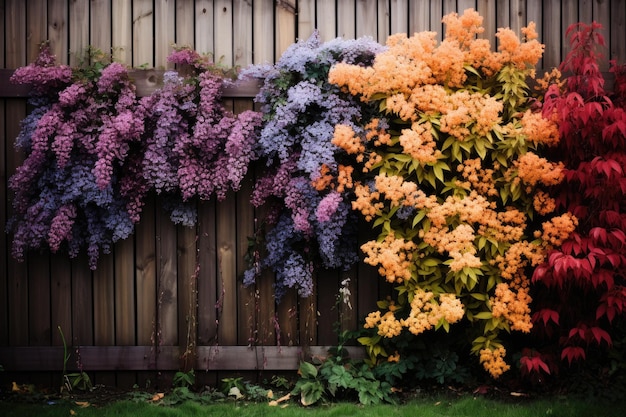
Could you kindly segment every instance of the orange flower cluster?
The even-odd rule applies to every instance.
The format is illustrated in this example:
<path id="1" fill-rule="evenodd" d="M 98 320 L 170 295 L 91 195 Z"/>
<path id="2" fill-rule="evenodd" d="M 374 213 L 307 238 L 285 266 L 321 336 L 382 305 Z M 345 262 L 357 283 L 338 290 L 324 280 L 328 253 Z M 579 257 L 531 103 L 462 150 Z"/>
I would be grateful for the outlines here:
<path id="1" fill-rule="evenodd" d="M 480 350 L 480 363 L 482 363 L 484 368 L 491 374 L 493 378 L 497 378 L 505 372 L 510 369 L 510 365 L 505 362 L 504 358 L 506 355 L 506 351 L 503 347 L 499 347 L 494 349 L 488 348 Z"/>
<path id="2" fill-rule="evenodd" d="M 487 39 L 477 39 L 476 35 L 483 32 L 482 19 L 476 11 L 468 8 L 460 18 L 455 12 L 446 16 L 442 19 L 446 27 L 446 37 L 438 46 L 433 32 L 421 32 L 409 37 L 405 34 L 391 35 L 387 41 L 388 50 L 377 55 L 371 68 L 341 63 L 330 69 L 329 82 L 340 86 L 366 102 L 379 93 L 387 95 L 402 94 L 408 96 L 417 87 L 427 84 L 440 84 L 451 87 L 462 87 L 467 78 L 465 66 L 470 66 L 490 77 L 504 66 L 510 64 L 522 70 L 533 68 L 541 57 L 544 47 L 538 42 L 534 23 L 530 23 L 522 32 L 525 38 L 523 43 L 511 29 L 500 29 L 497 34 L 499 45 L 498 52 L 492 51 Z"/>
<path id="3" fill-rule="evenodd" d="M 538 144 L 544 144 L 547 146 L 556 146 L 560 140 L 558 126 L 555 121 L 546 118 L 540 113 L 534 113 L 529 110 L 527 110 L 521 119 L 522 128 L 522 132 L 527 139 L 533 143 Z"/>
<path id="4" fill-rule="evenodd" d="M 363 215 L 366 221 L 371 221 L 375 215 L 380 214 L 382 209 L 384 208 L 384 203 L 380 201 L 380 193 L 376 191 L 371 191 L 369 185 L 356 184 L 354 189 L 355 193 L 355 198 L 352 202 L 352 209 L 356 211 L 360 211 Z"/>
<path id="5" fill-rule="evenodd" d="M 403 129 L 399 138 L 399 142 L 403 149 L 404 153 L 409 155 L 414 159 L 424 164 L 433 163 L 441 156 L 441 152 L 436 148 L 436 144 L 431 131 L 432 127 L 429 122 L 422 123 L 414 122 L 411 127 L 411 129 Z"/>
<path id="6" fill-rule="evenodd" d="M 393 283 L 400 283 L 410 280 L 415 270 L 415 264 L 413 261 L 413 253 L 417 247 L 414 242 L 401 239 L 396 239 L 393 233 L 389 233 L 382 242 L 370 241 L 362 245 L 361 249 L 366 255 L 364 262 L 373 266 L 379 266 L 378 271 L 381 276 L 385 277 L 388 282 Z"/>
<path id="7" fill-rule="evenodd" d="M 519 157 L 513 164 L 517 170 L 517 174 L 521 181 L 527 185 L 526 190 L 530 193 L 537 184 L 542 184 L 547 186 L 559 184 L 563 178 L 563 163 L 554 164 L 534 153 L 529 151 Z"/>
<path id="8" fill-rule="evenodd" d="M 534 194 L 533 199 L 533 207 L 536 212 L 542 215 L 545 215 L 553 212 L 556 208 L 556 204 L 555 199 L 551 197 L 543 191 L 539 190 Z"/>
<path id="9" fill-rule="evenodd" d="M 377 328 L 378 335 L 389 338 L 397 336 L 401 333 L 402 329 L 400 322 L 396 319 L 394 313 L 391 311 L 387 311 L 382 317 L 380 311 L 376 311 L 371 313 L 366 317 L 364 327 L 367 328 Z"/>
<path id="10" fill-rule="evenodd" d="M 462 177 L 469 183 L 467 188 L 472 188 L 482 195 L 489 196 L 498 196 L 498 191 L 495 186 L 494 173 L 499 167 L 498 163 L 494 163 L 494 169 L 483 169 L 480 157 L 474 159 L 468 159 L 463 161 L 463 164 L 459 164 L 457 167 L 457 171 L 461 173 Z"/>
<path id="11" fill-rule="evenodd" d="M 521 240 L 513 243 L 503 255 L 499 255 L 494 259 L 494 263 L 498 266 L 502 278 L 509 281 L 509 285 L 515 288 L 524 288 L 528 286 L 528 278 L 526 275 L 526 268 L 529 264 L 535 267 L 545 259 L 545 247 L 536 245 L 526 240 Z"/>
<path id="12" fill-rule="evenodd" d="M 517 330 L 526 333 L 530 332 L 532 325 L 530 313 L 531 311 L 529 306 L 532 300 L 528 292 L 529 288 L 520 288 L 515 291 L 512 290 L 507 283 L 500 283 L 496 285 L 495 296 L 490 298 L 493 317 L 506 319 L 511 324 L 511 330 Z"/>
<path id="13" fill-rule="evenodd" d="M 413 334 L 417 335 L 432 328 L 444 320 L 446 322 L 452 324 L 462 319 L 465 313 L 463 303 L 453 294 L 440 294 L 438 303 L 435 299 L 435 293 L 418 289 L 414 292 L 411 304 L 411 310 L 407 318 L 400 320 L 401 325 L 407 328 Z"/>
<path id="14" fill-rule="evenodd" d="M 365 146 L 360 139 L 355 133 L 351 126 L 339 124 L 335 126 L 334 134 L 333 138 L 331 142 L 336 146 L 343 149 L 349 154 L 361 154 L 365 152 Z"/>
<path id="15" fill-rule="evenodd" d="M 567 237 L 575 230 L 578 223 L 578 219 L 570 213 L 566 213 L 562 215 L 554 217 L 547 221 L 542 223 L 543 233 L 541 234 L 541 238 L 546 246 L 549 248 L 556 246 L 560 246 Z"/>

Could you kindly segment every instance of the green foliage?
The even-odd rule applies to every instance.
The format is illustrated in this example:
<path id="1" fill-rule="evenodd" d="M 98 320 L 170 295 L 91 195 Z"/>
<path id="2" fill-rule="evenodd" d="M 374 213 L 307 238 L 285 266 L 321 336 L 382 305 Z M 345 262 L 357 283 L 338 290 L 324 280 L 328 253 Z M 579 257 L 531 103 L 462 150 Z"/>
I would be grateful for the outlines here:
<path id="1" fill-rule="evenodd" d="M 378 379 L 371 369 L 366 363 L 352 360 L 343 356 L 343 348 L 335 349 L 338 354 L 330 355 L 318 364 L 302 361 L 298 372 L 300 377 L 291 393 L 300 396 L 301 405 L 308 406 L 329 399 L 342 401 L 349 400 L 357 400 L 361 404 L 366 405 L 379 404 L 385 402 L 393 402 L 391 386 L 387 381 Z"/>
<path id="2" fill-rule="evenodd" d="M 195 373 L 193 369 L 192 369 L 187 372 L 180 371 L 176 372 L 173 378 L 172 383 L 174 387 L 184 387 L 189 388 L 195 385 Z"/>

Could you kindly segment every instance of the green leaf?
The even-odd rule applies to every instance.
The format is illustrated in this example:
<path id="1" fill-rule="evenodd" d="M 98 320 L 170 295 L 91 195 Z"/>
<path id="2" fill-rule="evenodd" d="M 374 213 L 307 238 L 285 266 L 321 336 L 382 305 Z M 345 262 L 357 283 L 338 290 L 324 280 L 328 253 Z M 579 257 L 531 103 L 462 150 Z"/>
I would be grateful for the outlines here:
<path id="1" fill-rule="evenodd" d="M 299 371 L 302 378 L 316 378 L 318 374 L 318 371 L 316 367 L 312 364 L 304 361 L 300 363 Z"/>

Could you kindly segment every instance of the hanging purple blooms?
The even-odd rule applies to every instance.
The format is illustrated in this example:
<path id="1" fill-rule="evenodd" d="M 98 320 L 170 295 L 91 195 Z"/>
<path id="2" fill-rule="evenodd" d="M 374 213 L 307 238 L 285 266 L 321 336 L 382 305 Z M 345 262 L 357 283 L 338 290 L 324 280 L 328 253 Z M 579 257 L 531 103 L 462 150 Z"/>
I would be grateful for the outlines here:
<path id="1" fill-rule="evenodd" d="M 295 288 L 301 297 L 308 297 L 313 291 L 312 277 L 315 271 L 328 268 L 349 268 L 359 259 L 355 228 L 356 218 L 351 210 L 348 196 L 333 192 L 328 196 L 314 188 L 311 182 L 317 178 L 323 165 L 336 172 L 338 165 L 338 150 L 331 142 L 336 124 L 348 124 L 358 129 L 357 123 L 366 109 L 360 101 L 327 82 L 328 71 L 333 64 L 340 62 L 370 66 L 376 53 L 382 51 L 384 47 L 369 38 L 346 40 L 338 38 L 322 44 L 316 31 L 309 39 L 291 45 L 276 64 L 252 66 L 243 71 L 240 78 L 259 78 L 265 82 L 256 98 L 264 115 L 264 122 L 259 141 L 259 157 L 265 164 L 264 175 L 258 178 L 251 200 L 255 206 L 267 205 L 269 215 L 263 220 L 268 228 L 265 236 L 257 236 L 257 241 L 264 242 L 264 257 L 252 256 L 256 263 L 245 273 L 244 284 L 252 284 L 263 268 L 269 268 L 276 273 L 276 294 L 278 298 L 289 288 Z"/>

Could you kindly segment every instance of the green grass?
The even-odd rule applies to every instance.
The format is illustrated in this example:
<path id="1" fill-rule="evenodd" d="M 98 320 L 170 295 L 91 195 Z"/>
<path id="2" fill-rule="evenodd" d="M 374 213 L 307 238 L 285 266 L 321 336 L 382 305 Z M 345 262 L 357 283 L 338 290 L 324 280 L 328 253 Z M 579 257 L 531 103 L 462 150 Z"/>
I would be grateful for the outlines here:
<path id="1" fill-rule="evenodd" d="M 291 401 L 285 408 L 275 407 L 260 403 L 227 402 L 210 405 L 202 405 L 196 402 L 188 402 L 172 407 L 161 406 L 144 402 L 118 401 L 99 407 L 82 408 L 70 402 L 64 402 L 53 404 L 33 404 L 0 402 L 0 414 L 5 417 L 35 416 L 40 417 L 101 417 L 105 416 L 126 417 L 187 417 L 191 416 L 242 417 L 272 416 L 295 417 L 341 417 L 345 416 L 376 417 L 380 416 L 389 417 L 530 417 L 546 416 L 551 417 L 622 417 L 626 414 L 626 404 L 606 403 L 595 401 L 571 400 L 548 400 L 500 401 L 465 396 L 453 399 L 418 399 L 402 405 L 361 406 L 343 403 L 304 408 Z"/>

